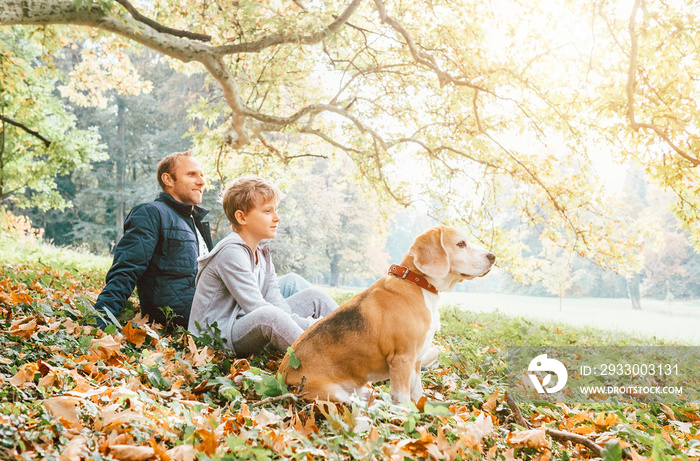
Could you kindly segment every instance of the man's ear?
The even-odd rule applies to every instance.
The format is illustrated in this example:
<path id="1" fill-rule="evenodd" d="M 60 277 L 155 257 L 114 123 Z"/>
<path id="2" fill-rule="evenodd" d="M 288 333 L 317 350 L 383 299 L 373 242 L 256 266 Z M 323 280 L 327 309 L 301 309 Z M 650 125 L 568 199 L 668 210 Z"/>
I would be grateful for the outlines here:
<path id="1" fill-rule="evenodd" d="M 450 268 L 449 256 L 444 246 L 442 239 L 443 232 L 441 227 L 435 227 L 425 232 L 417 237 L 409 249 L 409 253 L 414 256 L 414 263 L 417 269 L 427 275 L 437 279 L 442 279 L 448 275 Z"/>
<path id="2" fill-rule="evenodd" d="M 166 172 L 161 175 L 161 179 L 167 188 L 168 187 L 173 187 L 174 185 L 174 181 L 172 177 L 169 173 Z"/>

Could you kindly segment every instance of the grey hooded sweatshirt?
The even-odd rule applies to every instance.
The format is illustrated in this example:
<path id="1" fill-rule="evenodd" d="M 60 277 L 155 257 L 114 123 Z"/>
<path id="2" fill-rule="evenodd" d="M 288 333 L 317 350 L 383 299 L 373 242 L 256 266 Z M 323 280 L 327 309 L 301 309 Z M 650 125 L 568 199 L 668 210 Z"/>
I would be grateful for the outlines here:
<path id="1" fill-rule="evenodd" d="M 279 290 L 278 281 L 267 246 L 257 247 L 258 263 L 256 267 L 253 251 L 235 231 L 219 242 L 210 253 L 198 259 L 198 272 L 196 278 L 196 289 L 190 314 L 188 329 L 191 333 L 197 335 L 208 330 L 208 326 L 216 322 L 222 337 L 230 347 L 234 338 L 231 337 L 232 328 L 236 320 L 260 307 L 272 305 L 289 314 L 291 319 L 305 330 L 312 322 L 293 313 Z"/>

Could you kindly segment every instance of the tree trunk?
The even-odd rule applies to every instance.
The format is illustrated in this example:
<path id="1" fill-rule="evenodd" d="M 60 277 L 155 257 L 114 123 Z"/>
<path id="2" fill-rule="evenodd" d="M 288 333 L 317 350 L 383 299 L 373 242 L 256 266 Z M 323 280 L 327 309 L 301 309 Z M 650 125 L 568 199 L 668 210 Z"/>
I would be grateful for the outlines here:
<path id="1" fill-rule="evenodd" d="M 632 304 L 632 308 L 635 310 L 641 310 L 640 289 L 640 285 L 639 276 L 640 275 L 636 274 L 626 279 L 627 284 L 628 294 Z"/>
<path id="2" fill-rule="evenodd" d="M 340 258 L 338 255 L 334 255 L 331 259 L 330 268 L 331 268 L 330 281 L 330 286 L 337 287 L 339 283 L 339 266 Z"/>
<path id="3" fill-rule="evenodd" d="M 118 109 L 117 116 L 117 158 L 116 162 L 117 170 L 116 199 L 116 218 L 117 236 L 115 244 L 119 242 L 123 234 L 125 215 L 125 196 L 126 174 L 126 150 L 125 127 L 125 115 L 126 109 L 124 100 L 118 97 L 117 102 Z"/>

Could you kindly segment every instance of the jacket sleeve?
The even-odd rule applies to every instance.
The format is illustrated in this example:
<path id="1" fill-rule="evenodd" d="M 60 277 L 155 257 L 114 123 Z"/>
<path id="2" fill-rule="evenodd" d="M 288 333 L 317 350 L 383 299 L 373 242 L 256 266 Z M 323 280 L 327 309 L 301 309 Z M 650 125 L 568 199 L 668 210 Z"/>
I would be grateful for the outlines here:
<path id="1" fill-rule="evenodd" d="M 125 226 L 125 233 L 115 248 L 113 263 L 106 276 L 106 284 L 99 296 L 94 306 L 98 312 L 110 311 L 116 318 L 124 307 L 125 303 L 134 290 L 138 280 L 145 272 L 154 253 L 159 237 L 160 218 L 158 210 L 154 207 L 146 205 L 135 207 L 126 219 Z M 104 324 L 98 319 L 98 326 L 104 328 Z"/>
<path id="2" fill-rule="evenodd" d="M 247 314 L 258 308 L 272 304 L 286 312 L 291 314 L 291 310 L 285 300 L 280 296 L 282 303 L 277 302 L 273 303 L 264 297 L 258 285 L 257 280 L 252 270 L 250 260 L 247 254 L 235 247 L 238 245 L 233 245 L 221 250 L 217 257 L 217 271 L 221 279 L 241 310 Z M 273 288 L 272 283 L 268 288 L 268 294 Z M 274 289 L 279 293 L 279 288 L 275 285 Z"/>

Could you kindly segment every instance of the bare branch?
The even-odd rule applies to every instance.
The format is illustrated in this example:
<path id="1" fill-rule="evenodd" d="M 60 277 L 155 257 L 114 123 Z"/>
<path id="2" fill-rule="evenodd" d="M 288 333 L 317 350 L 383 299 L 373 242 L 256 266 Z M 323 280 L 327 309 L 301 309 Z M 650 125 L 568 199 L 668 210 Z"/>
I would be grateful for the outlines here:
<path id="1" fill-rule="evenodd" d="M 554 196 L 552 192 L 535 173 L 532 169 L 527 166 L 508 149 L 497 141 L 497 140 L 488 134 L 485 135 L 493 142 L 517 164 L 522 168 L 545 193 L 556 210 L 576 236 L 576 237 L 581 239 L 585 247 L 588 247 L 587 239 L 580 229 L 573 223 L 565 207 L 560 204 L 558 199 Z"/>
<path id="2" fill-rule="evenodd" d="M 414 60 L 418 63 L 432 70 L 437 76 L 441 86 L 450 83 L 459 86 L 463 86 L 493 94 L 490 90 L 463 79 L 458 78 L 441 69 L 433 55 L 425 53 L 419 49 L 410 33 L 397 21 L 387 14 L 385 3 L 381 0 L 374 0 L 380 17 L 381 21 L 391 27 L 401 35 L 404 39 Z"/>
<path id="3" fill-rule="evenodd" d="M 23 130 L 29 134 L 41 140 L 44 144 L 46 148 L 50 147 L 52 142 L 46 138 L 36 131 L 29 128 L 25 125 L 21 123 L 8 118 L 0 114 L 0 119 L 4 122 L 17 127 Z"/>
<path id="4" fill-rule="evenodd" d="M 139 13 L 133 5 L 127 0 L 117 0 L 117 2 L 123 6 L 132 16 L 136 20 L 145 24 L 153 28 L 159 32 L 169 34 L 174 36 L 207 42 L 211 41 L 211 36 L 192 32 L 175 29 L 165 26 Z"/>
<path id="5" fill-rule="evenodd" d="M 565 431 L 561 431 L 549 428 L 545 429 L 546 434 L 558 440 L 562 441 L 566 441 L 576 443 L 584 446 L 593 452 L 596 456 L 600 456 L 602 452 L 603 448 L 588 438 L 584 436 L 577 434 Z"/>

